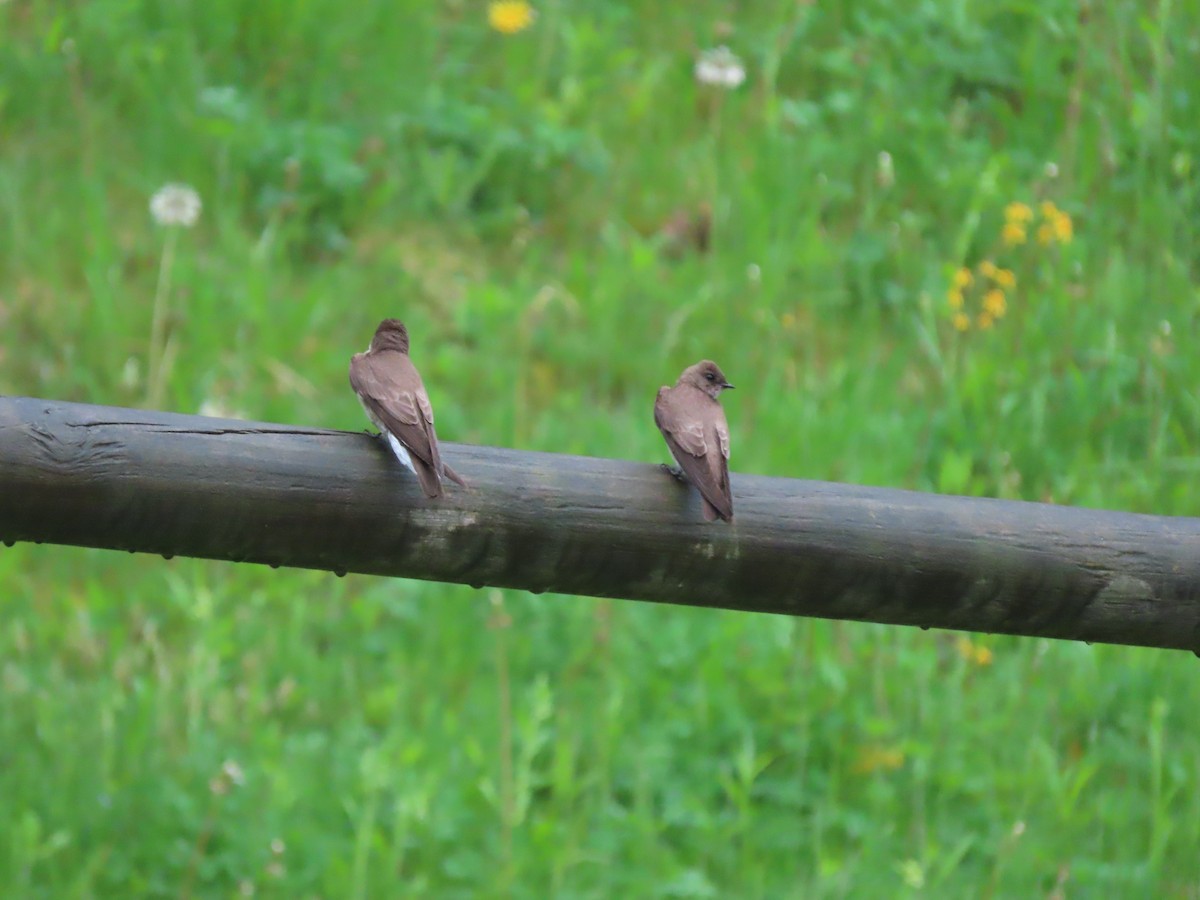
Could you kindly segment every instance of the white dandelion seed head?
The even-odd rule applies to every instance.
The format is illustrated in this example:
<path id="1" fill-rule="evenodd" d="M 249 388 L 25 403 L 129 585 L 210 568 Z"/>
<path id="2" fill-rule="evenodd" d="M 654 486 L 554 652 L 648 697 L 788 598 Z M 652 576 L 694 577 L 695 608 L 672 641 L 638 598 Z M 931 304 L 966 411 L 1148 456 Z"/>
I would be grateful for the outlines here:
<path id="1" fill-rule="evenodd" d="M 244 773 L 239 764 L 232 760 L 226 760 L 222 765 L 221 769 L 222 773 L 233 786 L 240 786 L 244 784 L 245 778 Z"/>
<path id="2" fill-rule="evenodd" d="M 178 183 L 170 183 L 159 189 L 150 199 L 150 211 L 157 224 L 168 227 L 177 226 L 188 228 L 192 227 L 198 219 L 202 209 L 202 203 L 198 192 L 189 185 Z"/>
<path id="3" fill-rule="evenodd" d="M 728 47 L 723 45 L 703 52 L 695 64 L 694 73 L 696 80 L 702 84 L 720 87 L 730 90 L 737 88 L 745 81 L 746 73 L 743 63 Z"/>

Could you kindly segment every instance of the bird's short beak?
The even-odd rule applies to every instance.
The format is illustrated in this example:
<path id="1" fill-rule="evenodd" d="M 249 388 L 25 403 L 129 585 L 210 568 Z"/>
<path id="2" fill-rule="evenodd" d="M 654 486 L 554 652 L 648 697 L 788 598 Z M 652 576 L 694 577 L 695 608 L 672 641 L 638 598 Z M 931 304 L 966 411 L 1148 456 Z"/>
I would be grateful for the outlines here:
<path id="1" fill-rule="evenodd" d="M 724 383 L 723 386 L 724 389 L 735 389 L 735 386 L 729 383 Z"/>

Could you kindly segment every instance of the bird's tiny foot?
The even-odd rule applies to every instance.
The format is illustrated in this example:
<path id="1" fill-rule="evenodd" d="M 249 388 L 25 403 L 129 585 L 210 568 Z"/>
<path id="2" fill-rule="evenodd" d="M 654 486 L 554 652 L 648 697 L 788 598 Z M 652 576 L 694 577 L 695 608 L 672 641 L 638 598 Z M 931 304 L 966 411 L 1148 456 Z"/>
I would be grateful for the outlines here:
<path id="1" fill-rule="evenodd" d="M 681 483 L 686 483 L 686 477 L 683 472 L 681 467 L 677 466 L 672 466 L 665 464 L 660 464 L 661 468 Z"/>

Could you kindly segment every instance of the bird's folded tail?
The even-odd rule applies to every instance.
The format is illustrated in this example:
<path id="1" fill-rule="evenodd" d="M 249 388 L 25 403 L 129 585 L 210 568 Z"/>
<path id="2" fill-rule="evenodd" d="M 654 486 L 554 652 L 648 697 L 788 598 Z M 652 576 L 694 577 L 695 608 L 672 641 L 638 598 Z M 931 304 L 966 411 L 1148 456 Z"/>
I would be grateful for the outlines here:
<path id="1" fill-rule="evenodd" d="M 702 496 L 702 509 L 704 519 L 709 522 L 715 521 L 718 519 L 723 519 L 728 522 L 732 522 L 733 518 L 732 513 L 727 516 L 723 515 L 717 507 L 708 501 L 708 499 Z"/>
<path id="2" fill-rule="evenodd" d="M 451 480 L 463 488 L 470 488 L 469 483 L 459 475 L 447 464 L 443 462 L 443 475 Z"/>

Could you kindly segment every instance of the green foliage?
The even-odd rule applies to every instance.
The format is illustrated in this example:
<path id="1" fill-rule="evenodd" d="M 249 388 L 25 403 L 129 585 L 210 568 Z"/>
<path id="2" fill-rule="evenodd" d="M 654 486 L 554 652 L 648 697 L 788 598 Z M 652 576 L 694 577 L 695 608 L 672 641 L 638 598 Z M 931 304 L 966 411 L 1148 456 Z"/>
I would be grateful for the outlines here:
<path id="1" fill-rule="evenodd" d="M 741 389 L 728 400 L 736 470 L 1185 515 L 1200 515 L 1199 124 L 1200 18 L 1191 4 L 960 3 L 551 4 L 519 35 L 489 31 L 485 6 L 450 3 L 15 1 L 0 5 L 0 328 L 0 391 L 122 405 L 145 403 L 152 340 L 168 408 L 357 429 L 365 424 L 344 380 L 347 361 L 386 314 L 405 318 L 446 439 L 655 461 L 666 459 L 649 411 L 654 390 L 700 356 L 714 357 Z M 1181 654 L 936 633 L 236 566 L 22 546 L 0 549 L 0 881 L 13 896 L 644 896 L 1194 896 L 1200 889 L 1200 735 L 1193 714 L 1197 660 Z M 191 183 L 205 200 L 199 224 L 167 241 L 147 213 L 148 197 L 167 180 Z M 747 82 L 729 92 L 694 82 L 695 52 L 723 42 L 746 62 Z M 986 312 L 990 265 L 1013 273 L 1001 316 Z M 1005 237 L 1014 201 L 1031 207 L 1024 242 Z M 957 328 L 951 294 L 960 269 L 971 273 Z M 151 325 L 158 291 L 165 338 Z"/>

